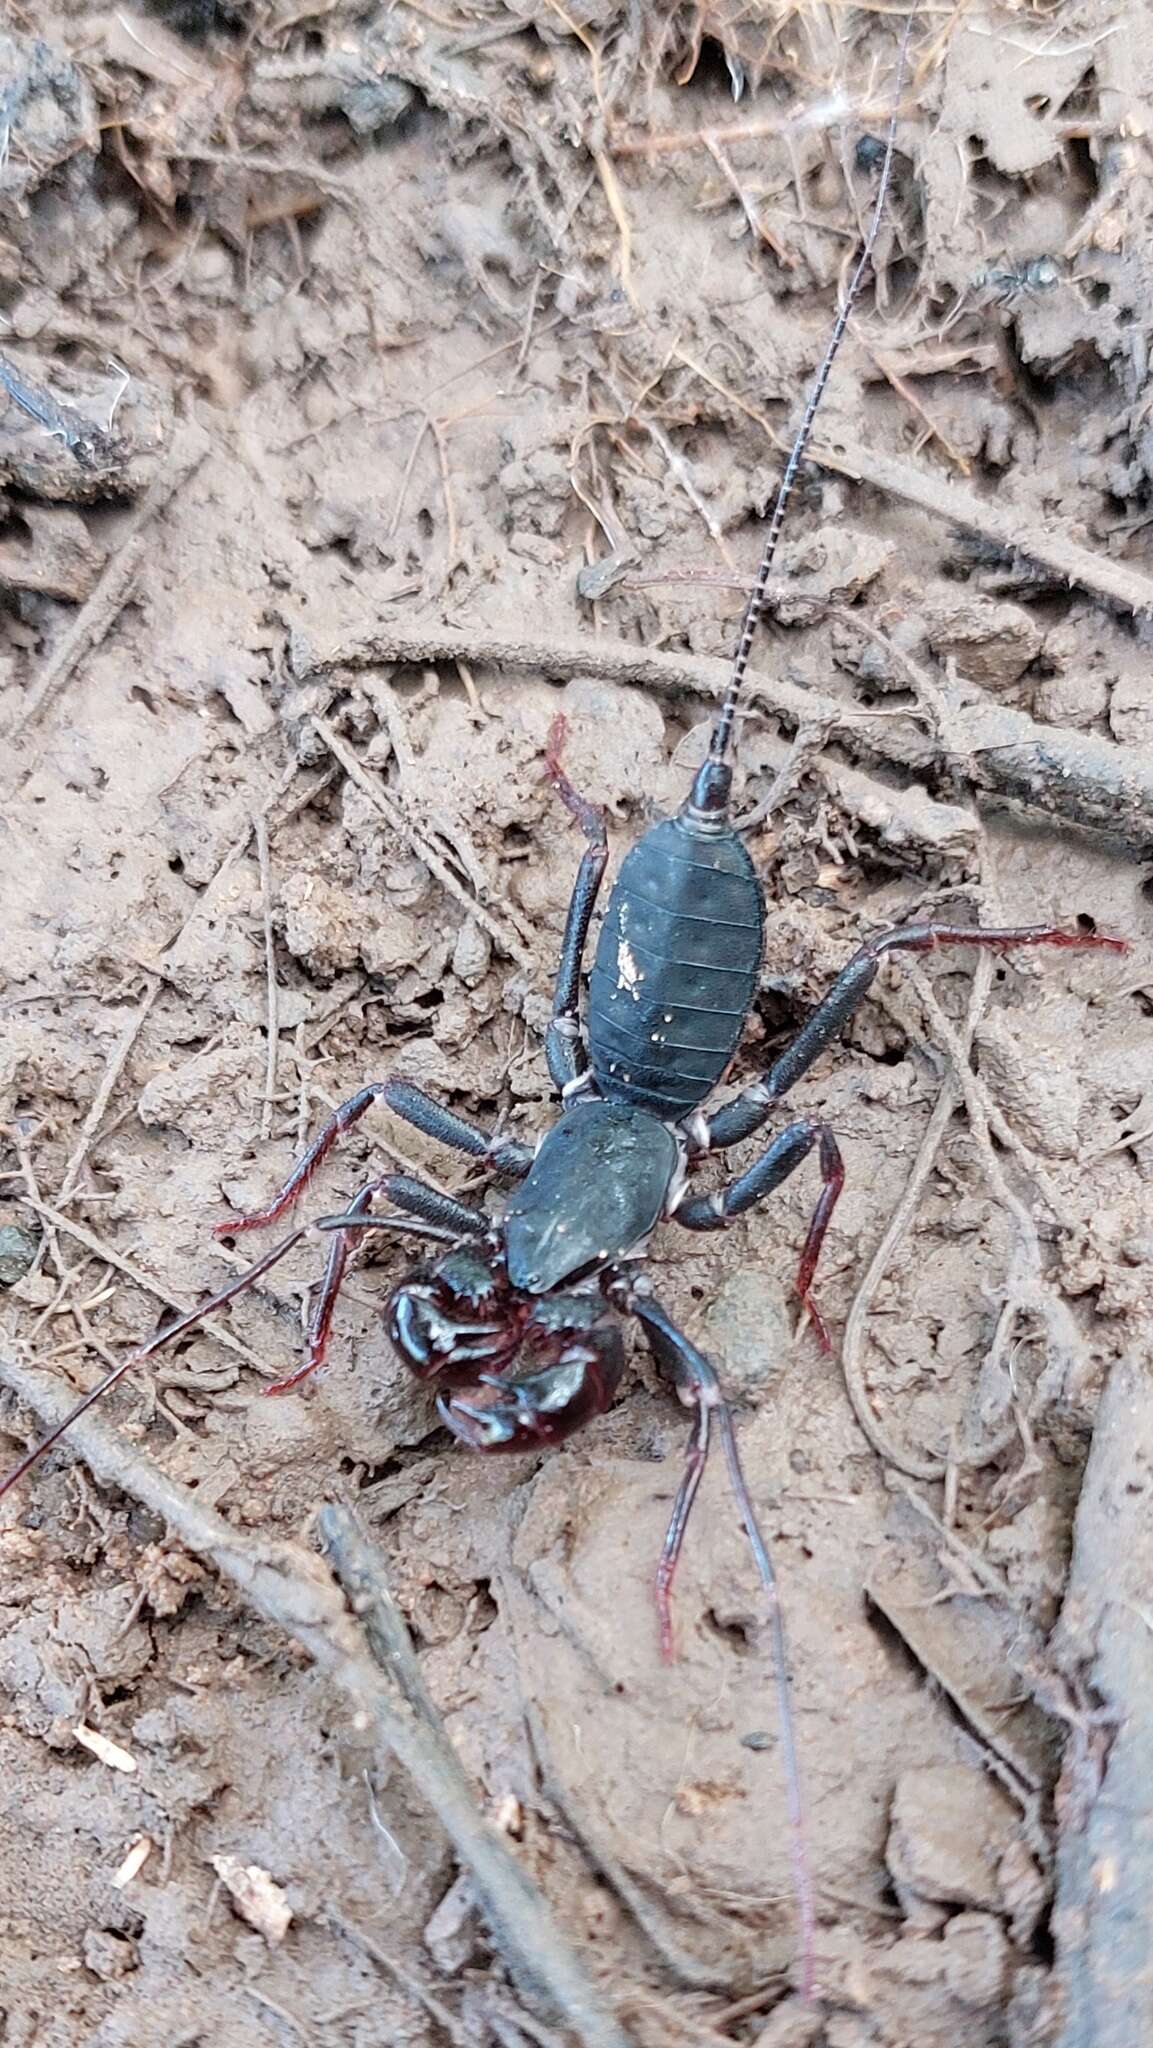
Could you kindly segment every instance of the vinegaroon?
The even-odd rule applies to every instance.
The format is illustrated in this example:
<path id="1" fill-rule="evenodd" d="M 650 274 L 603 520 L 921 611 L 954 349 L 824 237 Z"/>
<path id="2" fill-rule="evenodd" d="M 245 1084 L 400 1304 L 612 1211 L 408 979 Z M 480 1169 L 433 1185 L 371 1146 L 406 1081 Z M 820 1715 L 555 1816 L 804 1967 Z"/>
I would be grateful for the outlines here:
<path id="1" fill-rule="evenodd" d="M 678 814 L 649 828 L 626 856 L 608 900 L 591 972 L 585 1028 L 580 1025 L 581 966 L 609 856 L 603 815 L 573 789 L 560 764 L 560 726 L 550 736 L 546 771 L 587 840 L 569 906 L 544 1053 L 562 1112 L 535 1148 L 477 1128 L 401 1078 L 370 1082 L 337 1109 L 265 1209 L 216 1226 L 223 1238 L 271 1225 L 296 1203 L 336 1141 L 378 1100 L 420 1130 L 516 1183 L 498 1218 L 398 1172 L 369 1179 L 346 1212 L 294 1230 L 220 1291 L 120 1363 L 0 1484 L 0 1496 L 126 1371 L 253 1286 L 313 1227 L 331 1234 L 326 1267 L 310 1316 L 304 1364 L 264 1392 L 283 1395 L 321 1366 L 350 1252 L 363 1231 L 396 1231 L 444 1246 L 441 1256 L 393 1289 L 385 1310 L 393 1346 L 415 1375 L 437 1387 L 441 1419 L 464 1446 L 486 1452 L 538 1451 L 562 1441 L 613 1403 L 625 1368 L 622 1318 L 634 1317 L 693 1420 L 686 1460 L 656 1574 L 661 1650 L 672 1651 L 671 1589 L 682 1542 L 716 1425 L 766 1601 L 773 1637 L 792 1838 L 804 1992 L 811 1990 L 815 1918 L 790 1709 L 783 1629 L 772 1568 L 741 1466 L 733 1422 L 712 1363 L 666 1313 L 643 1268 L 651 1234 L 666 1218 L 694 1232 L 721 1230 L 765 1199 L 815 1150 L 822 1184 L 802 1250 L 795 1286 L 826 1349 L 829 1341 L 809 1292 L 844 1171 L 833 1129 L 809 1115 L 786 1124 L 753 1163 L 713 1193 L 696 1191 L 700 1163 L 756 1135 L 861 1004 L 887 955 L 949 947 L 1125 947 L 1122 940 L 1055 927 L 985 928 L 932 923 L 884 930 L 861 945 L 797 1034 L 759 1079 L 716 1109 L 706 1106 L 730 1066 L 758 987 L 766 912 L 762 885 L 729 813 L 736 714 L 780 533 L 830 371 L 873 251 L 891 174 L 897 114 L 894 110 L 869 228 L 786 465 L 709 749 Z M 381 1197 L 398 1213 L 374 1212 Z"/>

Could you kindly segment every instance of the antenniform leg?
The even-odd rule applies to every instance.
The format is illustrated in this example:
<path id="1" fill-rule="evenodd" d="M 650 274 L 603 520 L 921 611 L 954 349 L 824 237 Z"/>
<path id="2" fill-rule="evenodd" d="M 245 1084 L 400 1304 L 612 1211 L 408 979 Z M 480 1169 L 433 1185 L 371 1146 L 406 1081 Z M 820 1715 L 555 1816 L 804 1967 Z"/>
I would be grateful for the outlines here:
<path id="1" fill-rule="evenodd" d="M 415 1085 L 394 1077 L 388 1081 L 369 1083 L 335 1110 L 279 1190 L 262 1210 L 215 1225 L 215 1236 L 228 1237 L 269 1225 L 293 1207 L 340 1136 L 358 1122 L 376 1100 L 381 1099 L 388 1108 L 426 1134 L 473 1157 L 487 1159 L 496 1170 L 519 1176 L 527 1171 L 533 1159 L 533 1148 L 484 1132 L 441 1106 Z"/>
<path id="2" fill-rule="evenodd" d="M 713 1417 L 721 1435 L 732 1486 L 764 1595 L 773 1647 L 783 1763 L 791 1831 L 794 1883 L 799 1921 L 803 1998 L 811 1995 L 814 1970 L 815 1906 L 794 1727 L 784 1622 L 771 1557 L 759 1525 L 740 1459 L 732 1417 L 710 1362 L 648 1293 L 633 1284 L 622 1300 L 642 1324 L 657 1363 L 670 1377 L 682 1402 L 696 1411 L 682 1476 L 657 1570 L 656 1591 L 662 1653 L 667 1658 L 673 1654 L 671 1591 L 686 1526 L 705 1466 Z"/>
<path id="3" fill-rule="evenodd" d="M 129 1354 L 97 1383 L 48 1434 L 44 1436 L 0 1482 L 0 1499 L 70 1429 L 73 1423 L 93 1406 L 134 1367 L 198 1325 L 246 1291 L 282 1260 L 288 1252 L 322 1225 L 305 1224 L 297 1228 L 216 1293 L 160 1330 L 154 1337 Z M 444 1243 L 457 1235 L 425 1217 L 373 1218 L 373 1228 L 394 1230 Z M 274 1382 L 264 1392 L 275 1393 L 281 1388 Z"/>
<path id="4" fill-rule="evenodd" d="M 559 760 L 566 722 L 561 715 L 552 722 L 546 755 L 546 773 L 572 816 L 576 819 L 589 844 L 579 866 L 569 906 L 553 998 L 552 1019 L 546 1037 L 546 1057 L 551 1078 L 562 1094 L 587 1073 L 588 1061 L 579 1036 L 579 994 L 581 965 L 593 913 L 608 860 L 608 848 L 603 812 L 579 794 L 564 773 Z"/>
<path id="5" fill-rule="evenodd" d="M 831 1348 L 827 1330 L 809 1290 L 827 1229 L 844 1184 L 844 1164 L 832 1129 L 825 1123 L 806 1118 L 791 1125 L 776 1137 L 763 1155 L 745 1172 L 716 1193 L 689 1197 L 674 1210 L 674 1219 L 689 1229 L 700 1231 L 722 1229 L 771 1193 L 796 1170 L 816 1144 L 823 1183 L 804 1242 L 795 1285 L 797 1294 L 808 1311 L 823 1349 Z"/>
<path id="6" fill-rule="evenodd" d="M 721 1149 L 749 1137 L 764 1125 L 773 1107 L 831 1044 L 867 994 L 886 954 L 893 952 L 924 952 L 951 946 L 970 946 L 1001 951 L 1021 947 L 1105 948 L 1119 953 L 1127 950 L 1126 940 L 1048 926 L 989 928 L 938 924 L 894 928 L 868 940 L 840 973 L 829 992 L 762 1079 L 704 1121 L 705 1149 Z"/>
<path id="7" fill-rule="evenodd" d="M 262 1390 L 270 1397 L 293 1391 L 324 1363 L 336 1304 L 353 1245 L 368 1229 L 398 1227 L 393 1219 L 374 1217 L 370 1211 L 374 1196 L 381 1195 L 418 1220 L 440 1241 L 453 1242 L 462 1237 L 482 1237 L 490 1226 L 484 1213 L 458 1202 L 408 1175 L 389 1174 L 372 1179 L 357 1192 L 344 1218 L 320 1218 L 315 1228 L 333 1231 L 325 1271 L 308 1320 L 305 1361 L 296 1371 Z"/>

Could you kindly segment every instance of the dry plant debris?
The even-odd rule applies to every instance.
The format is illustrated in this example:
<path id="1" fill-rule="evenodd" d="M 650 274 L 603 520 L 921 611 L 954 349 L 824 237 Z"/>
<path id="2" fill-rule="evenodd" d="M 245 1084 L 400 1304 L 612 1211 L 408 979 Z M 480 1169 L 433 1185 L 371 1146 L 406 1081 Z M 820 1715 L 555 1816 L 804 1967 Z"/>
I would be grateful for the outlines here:
<path id="1" fill-rule="evenodd" d="M 795 1026 L 865 930 L 934 908 L 1017 921 L 1088 918 L 1135 941 L 1126 963 L 936 963 L 926 985 L 895 971 L 797 1098 L 841 1132 L 849 1172 L 821 1301 L 843 1344 L 827 1366 L 793 1328 L 784 1288 L 810 1192 L 800 1184 L 725 1239 L 663 1261 L 662 1288 L 741 1393 L 744 1450 L 778 1556 L 793 1647 L 820 1900 L 820 2014 L 788 1997 L 788 1878 L 767 1692 L 734 1529 L 718 1489 L 685 1570 L 683 1662 L 659 1667 L 647 1596 L 682 1419 L 643 1379 L 583 1443 L 538 1467 L 451 1458 L 391 1355 L 378 1308 L 399 1262 L 356 1272 L 326 1377 L 308 1401 L 264 1402 L 260 1385 L 296 1361 L 307 1264 L 288 1265 L 139 1382 L 7 1511 L 0 1535 L 0 1969 L 12 2037 L 107 2048 L 241 2031 L 254 2048 L 571 2042 L 564 2012 L 640 2047 L 1096 2044 L 1105 1974 L 1131 2040 L 1142 1983 L 1124 1936 L 1144 1868 L 1131 1791 L 1148 1777 L 1137 1413 L 1153 1276 L 1150 594 L 1151 100 L 1136 0 L 1112 16 L 1071 5 L 927 13 L 918 27 L 874 292 L 855 312 L 789 537 L 741 746 L 742 803 L 775 916 L 741 1079 Z M 268 1191 L 327 1106 L 392 1070 L 531 1141 L 551 1112 L 538 1043 L 577 848 L 541 777 L 545 733 L 563 708 L 574 775 L 608 811 L 614 854 L 682 793 L 758 547 L 758 524 L 869 204 L 900 24 L 886 12 L 702 0 L 674 7 L 187 0 L 89 14 L 51 1 L 0 35 L 0 696 L 4 955 L 0 971 L 0 1314 L 14 1455 L 35 1402 L 65 1399 L 231 1271 L 209 1226 Z M 412 1666 L 468 1798 L 435 1820 L 391 1739 L 429 1730 L 305 1537 L 321 1502 L 354 1502 L 417 1646 Z M 322 1204 L 342 1202 L 381 1155 L 477 1196 L 430 1147 L 379 1113 L 330 1165 Z M 438 1913 L 480 1841 L 514 1863 L 534 1932 L 486 1908 L 437 1944 Z M 233 1857 L 283 1886 L 294 1917 L 275 1943 L 213 1902 L 214 1862 Z M 950 1819 L 971 1792 L 997 1814 L 995 1870 L 962 1870 Z M 532 1948 L 562 1963 L 546 2010 Z"/>

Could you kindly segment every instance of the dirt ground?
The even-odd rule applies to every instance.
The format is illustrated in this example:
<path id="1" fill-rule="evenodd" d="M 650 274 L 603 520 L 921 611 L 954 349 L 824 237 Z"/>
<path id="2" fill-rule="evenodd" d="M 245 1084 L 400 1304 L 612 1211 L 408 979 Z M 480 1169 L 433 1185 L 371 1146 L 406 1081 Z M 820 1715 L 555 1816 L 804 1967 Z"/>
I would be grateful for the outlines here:
<path id="1" fill-rule="evenodd" d="M 792 1883 L 769 1648 L 740 1526 L 718 1463 L 691 1526 L 676 1601 L 679 1660 L 662 1667 L 649 1591 L 687 1426 L 641 1347 L 618 1406 L 554 1456 L 488 1461 L 458 1452 L 391 1351 L 379 1309 L 414 1257 L 382 1241 L 348 1283 L 326 1372 L 297 1399 L 261 1396 L 300 1356 L 313 1245 L 109 1397 L 118 1432 L 237 1529 L 311 1540 L 320 1504 L 354 1501 L 382 1550 L 429 1689 L 481 1798 L 639 2048 L 734 2042 L 769 2048 L 1085 2048 L 1148 1967 L 1116 1930 L 1144 1926 L 1150 1670 L 1147 1351 L 1153 1296 L 1153 706 L 1150 641 L 1153 26 L 1140 0 L 1112 14 L 1087 4 L 926 12 L 915 28 L 877 262 L 831 381 L 756 661 L 764 693 L 741 731 L 739 810 L 762 808 L 749 838 L 772 907 L 762 990 L 736 1070 L 747 1079 L 796 1026 L 865 933 L 917 913 L 1128 934 L 1131 953 L 1055 952 L 895 966 L 792 1101 L 833 1121 L 849 1170 L 820 1277 L 832 1353 L 798 1325 L 788 1285 L 817 1184 L 811 1165 L 725 1237 L 658 1235 L 653 1279 L 720 1370 L 783 1585 L 819 1920 L 816 2007 L 797 2000 Z M 901 22 L 810 5 L 501 0 L 186 0 L 109 12 L 10 4 L 0 38 L 0 270 L 3 500 L 0 1360 L 82 1387 L 244 1263 L 211 1226 L 268 1198 L 310 1129 L 365 1080 L 401 1072 L 461 1112 L 531 1140 L 555 1114 L 540 1039 L 580 839 L 542 776 L 549 721 L 563 709 L 571 776 L 608 811 L 614 856 L 685 792 L 781 463 L 874 193 Z M 439 1828 L 326 1675 L 135 1499 L 58 1454 L 3 1504 L 0 1663 L 0 2039 L 6 2048 L 564 2043 L 576 2037 L 511 1973 Z M 312 1197 L 331 1210 L 391 1160 L 459 1192 L 476 1172 L 375 1108 L 329 1161 Z M 226 1858 L 268 1874 L 289 1926 L 232 1897 Z M 30 1407 L 5 1395 L 5 1463 L 36 1434 Z M 1104 1385 L 1113 1399 L 1081 1489 Z"/>

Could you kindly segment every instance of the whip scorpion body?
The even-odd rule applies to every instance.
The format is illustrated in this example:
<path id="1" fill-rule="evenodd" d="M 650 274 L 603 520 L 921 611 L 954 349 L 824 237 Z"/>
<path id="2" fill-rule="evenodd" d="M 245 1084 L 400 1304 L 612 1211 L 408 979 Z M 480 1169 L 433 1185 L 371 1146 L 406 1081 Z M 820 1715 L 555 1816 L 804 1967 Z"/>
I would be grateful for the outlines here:
<path id="1" fill-rule="evenodd" d="M 766 917 L 764 891 L 729 811 L 737 707 L 783 521 L 835 355 L 873 249 L 894 158 L 894 113 L 867 236 L 810 395 L 771 516 L 762 561 L 745 610 L 731 677 L 704 760 L 678 813 L 647 830 L 622 862 L 599 929 L 583 1027 L 579 1013 L 583 962 L 609 857 L 602 815 L 571 786 L 561 765 L 562 722 L 555 724 L 546 753 L 547 774 L 586 838 L 564 929 L 545 1053 L 562 1112 L 535 1148 L 477 1128 L 399 1077 L 369 1083 L 336 1110 L 273 1200 L 261 1211 L 217 1226 L 226 1238 L 271 1224 L 295 1204 L 335 1142 L 378 1100 L 432 1138 L 458 1149 L 515 1184 L 499 1215 L 449 1197 L 403 1173 L 369 1179 L 344 1213 L 294 1231 L 215 1295 L 117 1366 L 3 1482 L 2 1493 L 126 1370 L 246 1290 L 314 1226 L 330 1234 L 327 1263 L 309 1320 L 305 1358 L 299 1369 L 264 1392 L 284 1394 L 321 1366 L 351 1249 L 365 1231 L 392 1230 L 442 1246 L 436 1259 L 392 1290 L 386 1311 L 392 1342 L 408 1368 L 436 1389 L 441 1419 L 465 1446 L 483 1452 L 534 1452 L 561 1442 L 612 1404 L 625 1370 L 624 1319 L 634 1317 L 693 1420 L 686 1462 L 656 1575 L 661 1648 L 672 1653 L 670 1597 L 674 1571 L 714 1427 L 719 1431 L 773 1629 L 805 1985 L 811 1985 L 814 1912 L 789 1704 L 782 1627 L 771 1565 L 741 1468 L 733 1422 L 712 1363 L 661 1307 L 643 1265 L 652 1232 L 667 1219 L 693 1232 L 719 1231 L 765 1200 L 814 1153 L 822 1182 L 800 1257 L 795 1287 L 825 1348 L 829 1341 L 810 1294 L 814 1273 L 845 1174 L 835 1135 L 826 1122 L 805 1115 L 777 1130 L 754 1163 L 712 1193 L 697 1190 L 700 1163 L 757 1134 L 861 1004 L 887 955 L 954 947 L 1116 947 L 1123 941 L 1056 927 L 986 928 L 930 923 L 885 930 L 862 944 L 796 1035 L 758 1080 L 717 1108 L 709 1105 L 734 1056 L 759 983 Z"/>

